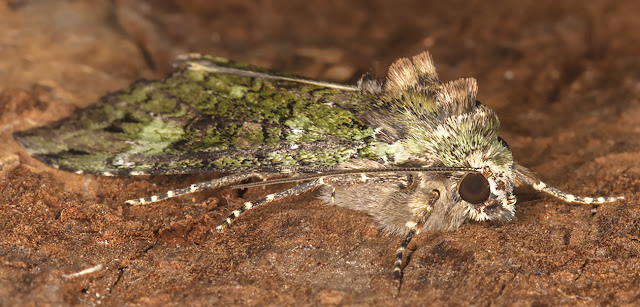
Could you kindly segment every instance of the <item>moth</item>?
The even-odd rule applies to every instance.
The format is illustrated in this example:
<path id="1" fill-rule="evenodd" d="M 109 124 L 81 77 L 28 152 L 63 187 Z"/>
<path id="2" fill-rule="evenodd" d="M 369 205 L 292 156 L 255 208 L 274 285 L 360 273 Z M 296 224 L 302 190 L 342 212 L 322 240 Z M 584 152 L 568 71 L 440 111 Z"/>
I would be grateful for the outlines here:
<path id="1" fill-rule="evenodd" d="M 139 81 L 126 90 L 107 95 L 94 105 L 76 112 L 70 117 L 43 127 L 15 133 L 14 137 L 32 156 L 56 168 L 74 172 L 107 175 L 177 174 L 215 172 L 228 174 L 223 177 L 161 194 L 127 201 L 131 205 L 148 204 L 198 191 L 226 186 L 248 187 L 297 181 L 294 187 L 247 202 L 229 214 L 216 228 L 222 232 L 247 210 L 314 189 L 324 202 L 368 213 L 384 231 L 404 238 L 397 251 L 393 272 L 394 283 L 399 288 L 402 276 L 403 254 L 413 237 L 421 231 L 449 231 L 457 229 L 465 220 L 484 221 L 508 221 L 514 217 L 516 200 L 513 187 L 528 186 L 569 203 L 600 204 L 620 200 L 624 197 L 585 197 L 568 194 L 546 184 L 524 167 L 516 163 L 506 142 L 499 137 L 499 120 L 495 113 L 476 99 L 478 89 L 476 79 L 467 78 L 446 82 L 439 81 L 431 56 L 426 51 L 410 59 L 402 58 L 392 64 L 383 83 L 364 76 L 355 86 L 316 81 L 211 56 L 192 54 L 179 57 L 176 71 L 163 80 Z M 252 178 L 260 178 L 264 181 L 242 183 Z"/>

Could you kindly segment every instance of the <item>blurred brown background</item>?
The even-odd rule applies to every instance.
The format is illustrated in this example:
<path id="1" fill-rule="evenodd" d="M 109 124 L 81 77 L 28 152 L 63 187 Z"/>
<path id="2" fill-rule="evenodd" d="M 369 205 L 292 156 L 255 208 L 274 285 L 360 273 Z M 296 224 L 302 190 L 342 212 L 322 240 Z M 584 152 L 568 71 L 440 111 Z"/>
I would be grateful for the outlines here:
<path id="1" fill-rule="evenodd" d="M 306 305 L 441 304 L 501 305 L 514 302 L 528 305 L 640 303 L 640 209 L 637 202 L 640 183 L 640 3 L 636 1 L 430 1 L 265 1 L 0 0 L 0 143 L 0 222 L 0 305 L 19 305 L 28 303 L 73 304 L 302 304 Z M 406 269 L 402 293 L 396 298 L 391 281 L 392 263 L 400 238 L 384 235 L 365 214 L 321 204 L 309 194 L 247 212 L 226 235 L 210 231 L 229 209 L 279 187 L 241 192 L 229 189 L 206 192 L 135 209 L 122 204 L 125 199 L 149 195 L 211 178 L 216 175 L 131 178 L 106 178 L 71 174 L 54 170 L 30 158 L 13 140 L 10 133 L 58 120 L 139 78 L 160 78 L 170 71 L 173 56 L 187 52 L 203 52 L 324 80 L 352 83 L 367 71 L 381 80 L 392 60 L 430 50 L 443 80 L 474 76 L 479 81 L 479 99 L 498 113 L 502 124 L 502 136 L 510 145 L 516 160 L 538 173 L 546 182 L 580 195 L 626 195 L 628 200 L 598 207 L 567 205 L 527 190 L 520 191 L 517 217 L 509 223 L 468 223 L 455 233 L 421 234 L 410 247 L 415 250 Z M 93 267 L 97 271 L 79 276 L 69 275 Z"/>

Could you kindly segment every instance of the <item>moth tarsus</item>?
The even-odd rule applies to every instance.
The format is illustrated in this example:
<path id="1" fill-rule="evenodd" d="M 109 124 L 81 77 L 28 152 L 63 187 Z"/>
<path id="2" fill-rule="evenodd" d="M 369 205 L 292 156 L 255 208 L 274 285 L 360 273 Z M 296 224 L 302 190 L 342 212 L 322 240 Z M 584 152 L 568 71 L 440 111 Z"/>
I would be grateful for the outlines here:
<path id="1" fill-rule="evenodd" d="M 563 192 L 544 183 L 525 167 L 515 163 L 508 145 L 499 136 L 499 120 L 495 113 L 476 99 L 477 89 L 476 79 L 469 78 L 446 82 L 439 81 L 430 55 L 425 52 L 410 59 L 400 59 L 391 66 L 383 83 L 363 77 L 356 87 L 306 79 L 220 58 L 193 54 L 180 57 L 175 72 L 162 80 L 136 82 L 127 90 L 105 96 L 94 106 L 78 111 L 68 118 L 44 127 L 15 133 L 15 137 L 34 157 L 58 168 L 74 172 L 107 175 L 141 175 L 216 172 L 231 175 L 160 194 L 126 201 L 132 205 L 148 204 L 187 194 L 236 184 L 240 187 L 264 186 L 275 183 L 298 182 L 297 186 L 242 204 L 216 227 L 222 232 L 243 213 L 255 207 L 312 190 L 319 190 L 318 197 L 327 203 L 366 212 L 387 232 L 404 238 L 396 253 L 393 276 L 396 287 L 401 285 L 403 255 L 412 238 L 421 231 L 449 231 L 457 229 L 464 221 L 509 220 L 514 216 L 516 200 L 513 190 L 515 186 L 529 186 L 566 202 L 598 204 L 620 200 L 624 197 L 582 197 Z M 268 181 L 245 184 L 240 182 L 254 177 L 263 178 Z"/>
<path id="2" fill-rule="evenodd" d="M 267 195 L 264 197 L 257 200 L 245 202 L 241 207 L 235 210 L 215 228 L 219 231 L 222 232 L 237 218 L 246 211 L 258 206 L 292 196 L 300 194 L 318 187 L 324 184 L 324 181 L 321 177 L 303 184 L 298 185 L 292 188 L 279 192 Z"/>
<path id="3" fill-rule="evenodd" d="M 230 175 L 208 181 L 193 184 L 188 187 L 174 190 L 170 190 L 164 193 L 136 199 L 126 200 L 125 203 L 131 205 L 140 205 L 149 204 L 184 195 L 194 193 L 200 191 L 217 188 L 233 184 L 234 183 L 254 177 L 259 177 L 259 174 L 249 173 L 241 173 Z"/>
<path id="4" fill-rule="evenodd" d="M 425 210 L 421 216 L 416 216 L 414 220 L 408 221 L 405 225 L 409 230 L 405 236 L 400 246 L 396 252 L 396 260 L 394 264 L 393 275 L 393 281 L 395 286 L 398 291 L 400 290 L 403 273 L 402 271 L 403 257 L 406 250 L 409 244 L 415 235 L 419 234 L 421 229 L 424 225 L 425 219 L 432 209 L 431 209 L 440 196 L 439 190 L 432 190 L 430 193 L 429 205 L 427 210 Z"/>

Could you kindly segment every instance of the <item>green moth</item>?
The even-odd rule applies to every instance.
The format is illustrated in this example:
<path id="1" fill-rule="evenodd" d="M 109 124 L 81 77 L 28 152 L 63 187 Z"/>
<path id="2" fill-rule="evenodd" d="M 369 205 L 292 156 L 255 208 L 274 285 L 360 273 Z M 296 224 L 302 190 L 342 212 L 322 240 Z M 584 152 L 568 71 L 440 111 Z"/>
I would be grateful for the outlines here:
<path id="1" fill-rule="evenodd" d="M 176 71 L 163 80 L 136 82 L 127 90 L 108 95 L 95 105 L 78 111 L 70 117 L 43 127 L 15 133 L 15 138 L 36 158 L 56 168 L 74 172 L 108 175 L 177 174 L 208 172 L 227 173 L 225 177 L 156 195 L 127 201 L 131 205 L 147 204 L 198 191 L 236 184 L 251 178 L 260 178 L 265 181 L 238 185 L 244 187 L 298 181 L 295 187 L 244 203 L 217 226 L 221 232 L 244 212 L 257 206 L 316 189 L 318 197 L 328 203 L 366 212 L 373 217 L 384 231 L 405 237 L 397 251 L 393 277 L 398 288 L 402 277 L 403 253 L 413 237 L 421 231 L 453 231 L 466 220 L 510 220 L 514 216 L 516 199 L 512 189 L 517 186 L 528 186 L 570 203 L 599 204 L 618 200 L 624 197 L 582 197 L 565 193 L 545 184 L 528 170 L 515 162 L 508 146 L 499 136 L 499 121 L 495 113 L 476 99 L 477 81 L 471 78 L 443 82 L 438 79 L 431 56 L 426 52 L 409 59 L 400 59 L 392 65 L 383 84 L 364 76 L 355 87 L 316 81 L 204 55 L 188 55 L 178 58 Z"/>

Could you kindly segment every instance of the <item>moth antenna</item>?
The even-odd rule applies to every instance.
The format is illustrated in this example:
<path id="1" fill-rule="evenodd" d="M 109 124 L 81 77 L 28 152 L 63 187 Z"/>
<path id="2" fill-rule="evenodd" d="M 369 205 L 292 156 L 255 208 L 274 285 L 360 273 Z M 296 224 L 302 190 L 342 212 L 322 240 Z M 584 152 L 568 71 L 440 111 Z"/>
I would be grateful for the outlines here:
<path id="1" fill-rule="evenodd" d="M 624 196 L 600 197 L 593 197 L 579 196 L 567 193 L 548 185 L 542 181 L 526 168 L 518 164 L 516 164 L 514 168 L 516 179 L 516 186 L 523 186 L 527 185 L 532 187 L 536 190 L 545 193 L 569 203 L 588 204 L 601 204 L 613 202 L 624 199 Z"/>
<path id="2" fill-rule="evenodd" d="M 229 67 L 218 65 L 206 59 L 206 57 L 198 54 L 188 54 L 177 57 L 177 58 L 173 66 L 180 67 L 184 66 L 187 70 L 204 71 L 212 73 L 216 73 L 236 75 L 262 79 L 286 81 L 319 86 L 347 91 L 356 91 L 361 90 L 356 86 L 344 85 L 335 83 L 325 82 L 302 78 L 271 74 L 262 72 Z"/>
<path id="3" fill-rule="evenodd" d="M 390 172 L 475 172 L 480 171 L 475 168 L 461 167 L 389 167 L 385 168 L 374 168 L 352 169 L 339 170 L 313 174 L 307 174 L 295 177 L 268 180 L 261 182 L 255 182 L 235 185 L 231 188 L 244 188 L 257 187 L 278 184 L 305 181 L 314 179 L 353 174 L 383 173 Z"/>

